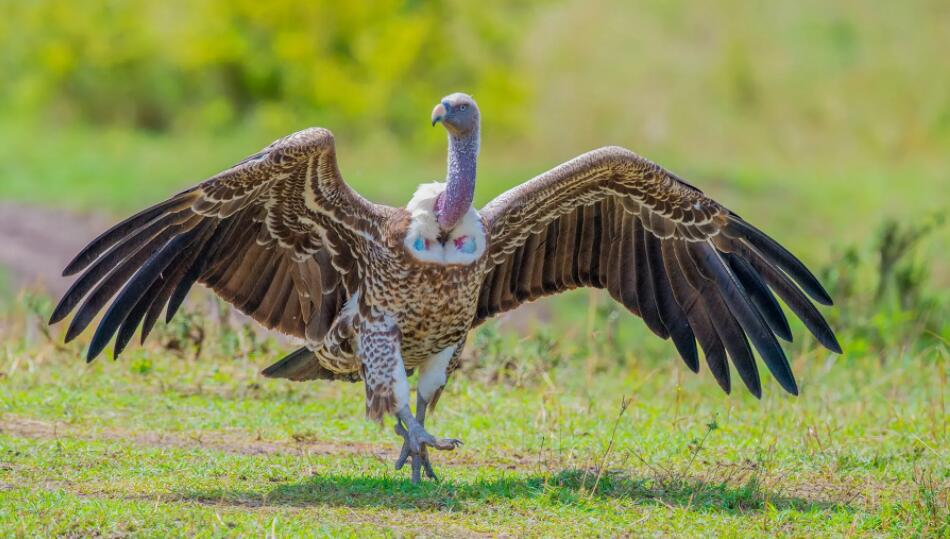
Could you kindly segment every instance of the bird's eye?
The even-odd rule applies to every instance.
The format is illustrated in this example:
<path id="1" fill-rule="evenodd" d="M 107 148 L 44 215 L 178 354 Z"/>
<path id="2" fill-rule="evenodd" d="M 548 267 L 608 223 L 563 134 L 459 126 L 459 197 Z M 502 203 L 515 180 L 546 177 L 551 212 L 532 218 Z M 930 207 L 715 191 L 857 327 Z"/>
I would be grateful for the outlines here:
<path id="1" fill-rule="evenodd" d="M 462 104 L 461 106 L 460 104 L 459 110 L 463 112 L 467 110 L 467 108 L 468 108 L 466 104 Z"/>

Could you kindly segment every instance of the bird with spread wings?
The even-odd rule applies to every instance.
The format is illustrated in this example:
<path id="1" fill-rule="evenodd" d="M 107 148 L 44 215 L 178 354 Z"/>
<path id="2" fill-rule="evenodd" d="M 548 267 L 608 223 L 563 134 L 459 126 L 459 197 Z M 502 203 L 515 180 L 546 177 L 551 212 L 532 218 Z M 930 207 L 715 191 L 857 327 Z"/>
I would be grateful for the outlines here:
<path id="1" fill-rule="evenodd" d="M 779 340 L 791 341 L 792 333 L 777 295 L 825 348 L 841 352 L 835 335 L 812 302 L 831 306 L 831 298 L 804 264 L 777 242 L 676 175 L 624 148 L 606 147 L 583 154 L 503 194 L 478 211 L 472 206 L 480 141 L 480 112 L 472 97 L 458 92 L 442 99 L 431 113 L 432 124 L 442 123 L 448 133 L 448 163 L 445 181 L 420 185 L 404 209 L 368 202 L 345 183 L 337 165 L 333 135 L 317 127 L 286 136 L 224 171 L 122 221 L 91 241 L 65 268 L 64 276 L 79 274 L 52 313 L 52 324 L 76 310 L 64 337 L 72 341 L 104 310 L 86 352 L 90 362 L 111 343 L 116 358 L 139 329 L 143 342 L 161 316 L 170 321 L 195 283 L 202 283 L 262 325 L 300 339 L 304 345 L 263 371 L 265 376 L 297 380 L 346 380 L 365 384 L 367 417 L 379 422 L 392 413 L 404 445 L 395 465 L 399 469 L 411 458 L 412 480 L 435 476 L 427 449 L 455 450 L 460 440 L 432 436 L 425 428 L 426 411 L 434 407 L 451 373 L 457 369 L 469 329 L 493 316 L 539 298 L 580 287 L 600 288 L 638 317 L 659 337 L 670 340 L 690 370 L 699 371 L 699 349 L 717 383 L 728 393 L 732 388 L 731 364 L 748 390 L 761 396 L 761 380 L 753 348 L 783 389 L 795 395 L 799 390 Z M 409 377 L 417 371 L 415 413 L 411 411 Z"/>

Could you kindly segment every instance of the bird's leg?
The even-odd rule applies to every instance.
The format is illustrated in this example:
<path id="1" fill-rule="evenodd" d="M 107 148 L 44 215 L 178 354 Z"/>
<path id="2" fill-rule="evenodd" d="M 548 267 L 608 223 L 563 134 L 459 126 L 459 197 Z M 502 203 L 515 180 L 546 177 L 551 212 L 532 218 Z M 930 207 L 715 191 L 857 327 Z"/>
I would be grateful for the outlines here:
<path id="1" fill-rule="evenodd" d="M 453 449 L 462 442 L 452 439 L 437 439 L 424 430 L 423 425 L 427 403 L 425 398 L 432 393 L 427 389 L 418 392 L 419 404 L 418 418 L 412 414 L 409 405 L 410 394 L 405 366 L 400 353 L 401 337 L 399 329 L 386 318 L 378 320 L 362 320 L 358 334 L 357 349 L 360 357 L 366 397 L 366 411 L 369 418 L 381 422 L 385 414 L 394 413 L 397 419 L 395 432 L 404 438 L 404 451 L 396 465 L 398 470 L 410 455 L 413 459 L 413 472 L 412 479 L 414 483 L 420 480 L 421 470 L 424 466 L 429 477 L 435 477 L 430 464 L 428 464 L 427 447 L 445 450 Z M 434 378 L 440 388 L 444 383 L 444 375 L 439 383 L 439 377 Z M 424 373 L 420 371 L 420 377 L 429 380 Z"/>
<path id="2" fill-rule="evenodd" d="M 412 415 L 408 405 L 397 412 L 397 421 L 395 427 L 395 432 L 404 438 L 404 443 L 395 465 L 396 470 L 400 470 L 410 456 L 412 460 L 412 483 L 420 482 L 422 469 L 428 478 L 437 480 L 429 458 L 428 450 L 429 446 L 442 450 L 452 450 L 462 444 L 460 440 L 452 438 L 436 438 L 427 432 L 424 427 L 426 411 L 428 404 L 421 393 L 417 393 L 416 415 Z"/>
<path id="3" fill-rule="evenodd" d="M 366 409 L 367 417 L 381 423 L 386 414 L 395 414 L 401 409 L 408 406 L 410 392 L 403 361 L 400 352 L 401 339 L 399 329 L 387 319 L 367 321 L 363 320 L 358 336 L 357 345 L 358 354 L 360 358 L 366 398 Z"/>
<path id="4" fill-rule="evenodd" d="M 427 477 L 437 479 L 430 462 L 428 451 L 429 447 L 442 450 L 453 450 L 462 443 L 459 439 L 447 438 L 437 439 L 426 431 L 424 427 L 427 409 L 438 397 L 447 380 L 448 367 L 452 359 L 457 358 L 461 346 L 450 346 L 431 357 L 419 367 L 416 413 L 412 414 L 408 404 L 396 410 L 395 432 L 405 440 L 395 466 L 399 471 L 408 459 L 412 457 L 412 481 L 416 484 L 421 478 L 421 470 L 425 471 Z"/>

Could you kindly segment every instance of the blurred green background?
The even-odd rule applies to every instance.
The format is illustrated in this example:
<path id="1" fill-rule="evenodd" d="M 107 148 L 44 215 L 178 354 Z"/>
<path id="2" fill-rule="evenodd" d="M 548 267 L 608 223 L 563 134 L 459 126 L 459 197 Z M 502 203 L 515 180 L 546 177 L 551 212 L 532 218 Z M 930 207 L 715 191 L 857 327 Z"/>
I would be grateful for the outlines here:
<path id="1" fill-rule="evenodd" d="M 778 239 L 829 276 L 853 250 L 874 266 L 888 225 L 936 229 L 911 255 L 928 259 L 918 285 L 939 291 L 950 287 L 946 226 L 932 226 L 948 208 L 950 137 L 950 2 L 919 0 L 900 3 L 802 1 L 787 3 L 566 0 L 551 2 L 376 1 L 372 2 L 211 0 L 158 2 L 42 0 L 4 3 L 0 27 L 0 197 L 9 205 L 27 204 L 116 218 L 219 171 L 284 134 L 318 124 L 335 132 L 343 176 L 368 197 L 391 204 L 404 205 L 418 183 L 444 177 L 445 134 L 428 123 L 430 108 L 444 95 L 457 90 L 473 94 L 483 110 L 483 142 L 477 202 L 483 204 L 496 194 L 588 149 L 607 144 L 624 145 L 674 170 Z"/>
<path id="2" fill-rule="evenodd" d="M 950 4 L 947 0 L 792 2 L 621 0 L 502 1 L 0 0 L 0 524 L 25 536 L 152 535 L 342 535 L 319 526 L 402 535 L 453 535 L 456 529 L 503 535 L 818 536 L 946 536 L 950 526 L 947 392 L 950 368 Z M 160 325 L 143 346 L 130 346 L 119 363 L 80 361 L 91 332 L 64 346 L 64 325 L 47 326 L 52 300 L 68 283 L 59 270 L 91 238 L 119 218 L 222 170 L 285 134 L 314 125 L 332 129 L 344 178 L 371 200 L 403 206 L 420 183 L 445 177 L 445 131 L 430 126 L 429 113 L 441 97 L 457 90 L 473 94 L 484 113 L 477 204 L 589 149 L 610 144 L 625 146 L 681 175 L 788 247 L 816 272 L 836 302 L 822 309 L 845 351 L 831 355 L 793 319 L 794 342 L 783 345 L 804 395 L 790 400 L 761 368 L 768 387 L 761 403 L 738 387 L 726 398 L 708 373 L 690 376 L 671 346 L 604 294 L 584 289 L 532 304 L 475 330 L 434 420 L 438 434 L 459 435 L 470 445 L 445 461 L 445 480 L 413 489 L 376 449 L 358 456 L 351 449 L 393 443 L 391 432 L 363 420 L 364 388 L 348 384 L 292 384 L 254 374 L 287 352 L 290 344 L 256 332 L 199 291 L 169 325 Z M 622 423 L 615 401 L 629 392 L 634 402 Z M 587 471 L 596 462 L 605 474 L 590 490 Z"/>

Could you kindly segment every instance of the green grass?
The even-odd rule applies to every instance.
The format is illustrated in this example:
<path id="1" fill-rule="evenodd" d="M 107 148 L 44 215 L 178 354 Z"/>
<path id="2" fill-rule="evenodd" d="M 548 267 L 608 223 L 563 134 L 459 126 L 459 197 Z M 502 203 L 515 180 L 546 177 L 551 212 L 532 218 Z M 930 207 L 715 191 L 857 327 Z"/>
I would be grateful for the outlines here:
<path id="1" fill-rule="evenodd" d="M 554 319 L 522 338 L 489 325 L 479 329 L 468 348 L 469 366 L 452 380 L 430 423 L 432 433 L 465 440 L 460 450 L 433 456 L 443 481 L 413 485 L 391 466 L 399 446 L 389 424 L 382 428 L 364 419 L 361 385 L 272 381 L 256 373 L 290 348 L 186 314 L 116 362 L 82 363 L 82 342 L 61 346 L 61 327 L 44 334 L 49 305 L 24 295 L 0 308 L 0 533 L 17 536 L 467 536 L 950 536 L 948 381 L 950 325 L 950 227 L 944 225 L 895 265 L 885 298 L 874 298 L 884 219 L 915 226 L 928 214 L 946 213 L 950 179 L 950 71 L 941 62 L 949 45 L 945 3 L 922 0 L 877 9 L 809 0 L 786 4 L 641 2 L 569 0 L 539 9 L 518 29 L 524 40 L 509 52 L 529 95 L 517 129 L 487 99 L 476 204 L 587 149 L 608 144 L 624 145 L 672 169 L 782 242 L 822 276 L 838 303 L 825 312 L 846 349 L 840 358 L 821 351 L 794 321 L 795 343 L 786 347 L 803 393 L 792 399 L 765 373 L 765 397 L 759 402 L 739 388 L 724 396 L 706 370 L 695 377 L 676 359 L 674 349 L 594 293 L 576 292 L 546 304 Z M 156 135 L 117 127 L 78 125 L 56 105 L 26 112 L 0 108 L 0 199 L 122 217 L 221 170 L 284 134 L 321 122 L 289 114 L 213 128 L 183 112 L 167 124 L 193 126 Z M 401 206 L 418 184 L 444 176 L 444 134 L 425 125 L 427 110 L 419 110 L 420 128 L 400 135 L 376 124 L 334 125 L 341 169 L 348 182 L 372 200 Z M 192 358 L 188 322 L 207 329 L 200 358 Z"/>
<path id="2" fill-rule="evenodd" d="M 442 481 L 411 485 L 407 472 L 391 469 L 399 445 L 388 424 L 382 428 L 363 419 L 363 390 L 359 384 L 295 383 L 263 379 L 256 372 L 281 354 L 281 347 L 242 331 L 209 328 L 200 359 L 166 348 L 177 328 L 166 329 L 148 346 L 127 351 L 121 362 L 98 361 L 87 367 L 80 358 L 82 343 L 61 347 L 32 327 L 32 314 L 4 319 L 4 349 L 0 356 L 0 533 L 19 535 L 265 535 L 512 535 L 516 536 L 693 535 L 746 537 L 752 535 L 950 535 L 947 382 L 948 348 L 941 344 L 918 353 L 889 357 L 886 364 L 870 356 L 836 358 L 802 343 L 790 347 L 792 364 L 801 381 L 802 397 L 790 398 L 765 374 L 765 397 L 759 402 L 740 388 L 724 396 L 707 372 L 692 376 L 667 346 L 645 357 L 637 346 L 619 354 L 588 345 L 585 333 L 565 325 L 553 343 L 544 331 L 525 341 L 482 329 L 471 346 L 473 364 L 451 382 L 429 424 L 433 433 L 463 438 L 459 451 L 434 455 Z"/>

